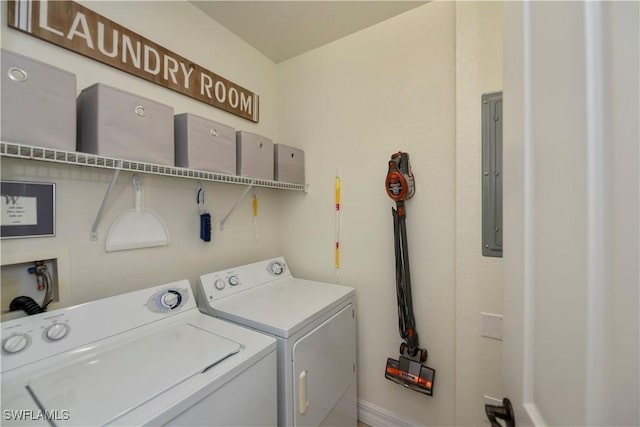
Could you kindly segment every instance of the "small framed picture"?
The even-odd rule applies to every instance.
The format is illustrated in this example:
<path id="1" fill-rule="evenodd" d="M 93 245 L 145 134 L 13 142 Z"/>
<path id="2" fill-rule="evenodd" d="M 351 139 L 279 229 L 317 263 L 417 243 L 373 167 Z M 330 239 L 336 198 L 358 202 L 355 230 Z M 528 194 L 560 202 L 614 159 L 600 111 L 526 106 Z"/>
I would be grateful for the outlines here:
<path id="1" fill-rule="evenodd" d="M 0 238 L 17 238 L 36 237 L 55 236 L 55 183 L 22 182 L 14 181 L 1 181 L 1 227 Z"/>

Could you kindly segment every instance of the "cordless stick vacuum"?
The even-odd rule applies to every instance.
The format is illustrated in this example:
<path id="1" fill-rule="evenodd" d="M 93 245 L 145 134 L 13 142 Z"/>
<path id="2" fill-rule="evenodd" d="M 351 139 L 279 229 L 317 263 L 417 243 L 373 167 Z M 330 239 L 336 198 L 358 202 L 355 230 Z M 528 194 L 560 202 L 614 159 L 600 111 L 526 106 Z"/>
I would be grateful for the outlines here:
<path id="1" fill-rule="evenodd" d="M 419 340 L 415 325 L 412 300 L 408 247 L 407 242 L 405 201 L 413 197 L 415 190 L 415 184 L 407 153 L 400 152 L 392 154 L 385 182 L 387 194 L 396 203 L 396 207 L 392 209 L 394 224 L 394 234 L 396 282 L 399 328 L 400 336 L 404 341 L 400 346 L 400 355 L 398 360 L 387 358 L 385 377 L 412 390 L 432 396 L 435 370 L 424 365 L 428 356 L 427 349 L 419 347 Z"/>

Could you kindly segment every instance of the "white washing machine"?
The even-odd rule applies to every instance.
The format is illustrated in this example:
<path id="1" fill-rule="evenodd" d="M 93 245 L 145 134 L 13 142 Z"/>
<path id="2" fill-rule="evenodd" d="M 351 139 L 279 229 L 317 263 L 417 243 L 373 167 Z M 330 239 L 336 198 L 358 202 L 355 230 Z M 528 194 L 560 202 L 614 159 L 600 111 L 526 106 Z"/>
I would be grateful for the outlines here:
<path id="1" fill-rule="evenodd" d="M 188 280 L 168 284 L 1 323 L 2 425 L 79 425 L 86 426 L 109 425 L 181 425 L 268 426 L 277 423 L 276 341 L 272 338 L 198 312 Z"/>
<path id="2" fill-rule="evenodd" d="M 280 257 L 201 276 L 197 294 L 199 307 L 204 312 L 245 326 L 276 338 L 278 347 L 278 424 L 282 426 L 357 426 L 355 290 L 350 287 L 299 279 L 292 276 L 284 259 Z"/>

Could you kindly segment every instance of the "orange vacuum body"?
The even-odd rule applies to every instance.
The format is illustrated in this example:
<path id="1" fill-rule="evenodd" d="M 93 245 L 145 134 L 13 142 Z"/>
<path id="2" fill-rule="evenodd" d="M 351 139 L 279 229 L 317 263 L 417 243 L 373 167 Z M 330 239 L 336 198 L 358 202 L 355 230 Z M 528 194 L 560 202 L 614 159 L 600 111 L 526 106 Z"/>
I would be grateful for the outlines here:
<path id="1" fill-rule="evenodd" d="M 393 154 L 388 164 L 389 166 L 385 182 L 386 191 L 389 197 L 396 202 L 410 199 L 415 194 L 415 184 L 413 175 L 409 163 L 408 153 L 398 152 Z"/>

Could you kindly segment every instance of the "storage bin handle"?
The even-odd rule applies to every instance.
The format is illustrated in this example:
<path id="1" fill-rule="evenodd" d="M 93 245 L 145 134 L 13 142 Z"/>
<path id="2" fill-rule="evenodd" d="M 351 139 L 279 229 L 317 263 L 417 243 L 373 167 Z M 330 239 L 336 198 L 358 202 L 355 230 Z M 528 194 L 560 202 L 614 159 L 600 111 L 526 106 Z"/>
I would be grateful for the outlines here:
<path id="1" fill-rule="evenodd" d="M 147 113 L 145 107 L 141 105 L 137 105 L 134 110 L 136 115 L 137 115 L 140 117 L 145 117 Z"/>
<path id="2" fill-rule="evenodd" d="M 23 82 L 27 80 L 28 78 L 28 73 L 23 69 L 16 67 L 10 67 L 7 73 L 10 79 L 16 82 Z"/>
<path id="3" fill-rule="evenodd" d="M 211 128 L 210 131 L 211 136 L 216 137 L 218 136 L 218 132 L 217 129 L 213 128 Z"/>

